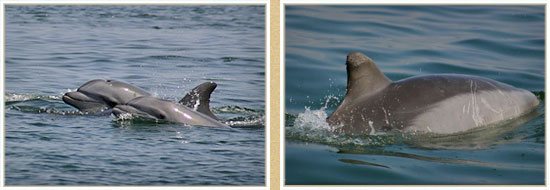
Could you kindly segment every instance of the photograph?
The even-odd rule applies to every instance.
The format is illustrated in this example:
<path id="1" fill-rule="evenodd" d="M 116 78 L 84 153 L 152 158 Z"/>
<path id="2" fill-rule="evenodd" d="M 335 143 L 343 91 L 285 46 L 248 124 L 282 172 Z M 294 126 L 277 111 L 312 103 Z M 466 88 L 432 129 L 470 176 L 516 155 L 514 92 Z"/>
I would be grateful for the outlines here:
<path id="1" fill-rule="evenodd" d="M 545 16 L 546 4 L 476 5 L 379 5 L 351 4 L 341 5 L 285 4 L 282 13 L 282 46 L 284 102 L 284 130 L 281 183 L 287 186 L 324 185 L 503 185 L 546 186 L 545 127 Z"/>
<path id="2" fill-rule="evenodd" d="M 266 4 L 192 4 L 66 4 L 5 4 L 3 13 L 4 25 L 4 84 L 3 169 L 4 187 L 51 186 L 252 186 L 266 187 L 266 153 L 266 71 L 268 67 L 266 53 Z"/>

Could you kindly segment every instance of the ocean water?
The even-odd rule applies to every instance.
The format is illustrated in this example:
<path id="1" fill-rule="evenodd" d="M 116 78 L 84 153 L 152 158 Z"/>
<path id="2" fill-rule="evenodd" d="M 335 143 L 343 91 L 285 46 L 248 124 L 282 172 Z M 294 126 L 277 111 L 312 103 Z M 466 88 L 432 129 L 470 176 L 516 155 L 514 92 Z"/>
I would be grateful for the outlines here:
<path id="1" fill-rule="evenodd" d="M 284 184 L 289 185 L 445 185 L 486 184 L 545 185 L 545 105 L 544 101 L 545 75 L 545 6 L 539 6 L 320 6 L 286 5 L 285 10 L 285 135 Z M 542 103 L 533 113 L 501 125 L 484 127 L 458 134 L 442 135 L 388 134 L 382 135 L 339 135 L 331 133 L 325 120 L 341 102 L 345 94 L 347 77 L 345 63 L 346 55 L 351 52 L 360 52 L 372 58 L 384 74 L 394 81 L 417 75 L 447 73 L 475 75 L 492 79 L 534 92 Z"/>
<path id="2" fill-rule="evenodd" d="M 122 5 L 70 5 L 66 6 L 6 5 L 5 10 L 5 108 L 2 112 L 5 117 L 4 133 L 5 169 L 5 182 L 7 186 L 16 185 L 265 185 L 265 7 L 248 5 L 200 6 L 169 5 L 165 6 L 142 5 L 138 6 Z M 87 81 L 98 78 L 121 80 L 147 90 L 160 98 L 177 102 L 191 89 L 202 82 L 215 81 L 218 85 L 211 98 L 211 106 L 214 113 L 231 125 L 240 128 L 222 129 L 152 121 L 130 120 L 119 120 L 111 115 L 97 115 L 83 114 L 63 102 L 60 97 L 67 91 L 75 90 Z"/>

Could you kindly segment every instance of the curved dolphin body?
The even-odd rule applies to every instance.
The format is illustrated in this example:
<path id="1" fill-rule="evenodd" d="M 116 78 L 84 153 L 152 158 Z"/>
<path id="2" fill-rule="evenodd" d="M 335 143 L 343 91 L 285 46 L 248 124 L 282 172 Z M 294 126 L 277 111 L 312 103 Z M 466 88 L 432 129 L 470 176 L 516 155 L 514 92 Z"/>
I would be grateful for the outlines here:
<path id="1" fill-rule="evenodd" d="M 172 122 L 201 126 L 218 127 L 228 127 L 227 125 L 223 124 L 212 118 L 206 115 L 196 111 L 181 104 L 148 96 L 141 96 L 133 99 L 126 104 L 116 105 L 113 109 L 113 114 L 118 117 L 124 114 L 130 114 L 133 116 L 150 119 L 165 120 Z"/>
<path id="2" fill-rule="evenodd" d="M 468 130 L 477 127 L 494 124 L 518 117 L 531 111 L 538 106 L 539 101 L 531 92 L 486 78 L 465 75 L 451 74 L 425 75 L 413 77 L 393 82 L 382 73 L 371 59 L 360 53 L 350 53 L 346 60 L 348 78 L 346 95 L 340 106 L 327 118 L 327 122 L 334 127 L 336 132 L 351 134 L 373 134 L 377 132 L 394 130 L 407 131 L 418 131 L 442 134 L 449 134 Z"/>
<path id="3" fill-rule="evenodd" d="M 77 89 L 77 91 L 71 92 L 67 92 L 62 98 L 64 102 L 75 107 L 84 112 L 99 112 L 113 108 L 116 105 L 125 103 L 137 97 L 144 96 L 149 96 L 151 94 L 140 88 L 120 81 L 112 80 L 95 79 L 87 82 Z"/>

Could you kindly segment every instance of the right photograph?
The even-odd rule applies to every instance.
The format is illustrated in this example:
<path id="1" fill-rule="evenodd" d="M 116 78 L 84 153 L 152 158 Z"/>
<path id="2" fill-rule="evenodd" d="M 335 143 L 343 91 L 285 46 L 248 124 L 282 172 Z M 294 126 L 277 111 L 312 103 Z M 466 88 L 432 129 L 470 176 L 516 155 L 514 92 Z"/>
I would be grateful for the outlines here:
<path id="1" fill-rule="evenodd" d="M 284 181 L 284 185 L 545 185 L 545 5 L 391 5 L 288 5 L 284 5 L 284 94 L 285 102 Z"/>

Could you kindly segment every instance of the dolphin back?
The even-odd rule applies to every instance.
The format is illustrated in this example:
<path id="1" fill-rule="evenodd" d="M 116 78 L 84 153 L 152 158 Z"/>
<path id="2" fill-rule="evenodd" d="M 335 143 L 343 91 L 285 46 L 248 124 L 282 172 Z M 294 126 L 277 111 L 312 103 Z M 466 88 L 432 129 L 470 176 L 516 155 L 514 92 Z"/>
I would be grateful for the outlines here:
<path id="1" fill-rule="evenodd" d="M 421 75 L 393 82 L 385 77 L 371 59 L 360 53 L 351 53 L 346 63 L 348 70 L 348 84 L 344 100 L 334 112 L 327 118 L 327 122 L 335 128 L 335 132 L 350 134 L 374 134 L 391 130 L 406 131 L 417 131 L 444 134 L 456 133 L 483 126 L 498 124 L 508 120 L 517 118 L 530 112 L 536 108 L 540 102 L 531 92 L 486 78 L 468 75 L 450 74 Z"/>
<path id="2" fill-rule="evenodd" d="M 206 115 L 196 111 L 181 104 L 149 96 L 143 96 L 134 99 L 123 105 L 118 105 L 113 108 L 113 113 L 117 116 L 127 113 L 140 117 L 146 116 L 144 118 L 164 120 L 172 122 L 201 126 L 218 127 L 228 127 L 228 126 Z"/>

